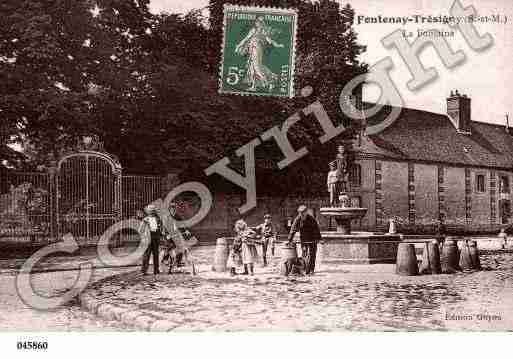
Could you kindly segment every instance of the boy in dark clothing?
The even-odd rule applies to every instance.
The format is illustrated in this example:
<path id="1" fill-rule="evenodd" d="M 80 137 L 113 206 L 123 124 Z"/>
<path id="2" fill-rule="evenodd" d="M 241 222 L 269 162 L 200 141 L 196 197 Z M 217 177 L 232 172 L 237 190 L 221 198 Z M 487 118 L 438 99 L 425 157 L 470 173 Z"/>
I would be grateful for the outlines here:
<path id="1" fill-rule="evenodd" d="M 271 255 L 274 256 L 274 242 L 276 234 L 273 227 L 271 220 L 271 216 L 267 213 L 264 217 L 264 222 L 256 227 L 256 230 L 260 233 L 262 241 L 262 252 L 263 266 L 267 266 L 267 250 L 270 245 L 271 251 Z"/>
<path id="2" fill-rule="evenodd" d="M 163 233 L 163 228 L 162 223 L 157 213 L 156 207 L 152 205 L 148 205 L 145 210 L 147 216 L 143 218 L 139 232 L 149 241 L 149 245 L 143 256 L 142 267 L 142 274 L 146 276 L 148 268 L 151 254 L 153 258 L 154 273 L 155 275 L 160 273 L 159 268 L 159 252 L 160 240 Z"/>

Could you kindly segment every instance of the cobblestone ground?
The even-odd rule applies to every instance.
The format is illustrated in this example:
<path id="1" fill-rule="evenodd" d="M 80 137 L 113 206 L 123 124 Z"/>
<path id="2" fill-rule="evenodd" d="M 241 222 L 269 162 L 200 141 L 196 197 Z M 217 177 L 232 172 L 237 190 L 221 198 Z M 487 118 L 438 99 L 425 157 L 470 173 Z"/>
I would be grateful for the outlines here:
<path id="1" fill-rule="evenodd" d="M 322 265 L 314 276 L 306 277 L 282 278 L 277 271 L 277 258 L 269 268 L 256 268 L 256 275 L 231 277 L 224 273 L 211 272 L 210 264 L 213 257 L 213 247 L 195 249 L 194 256 L 200 264 L 200 274 L 194 277 L 186 273 L 143 277 L 136 271 L 115 276 L 99 282 L 92 286 L 90 293 L 98 298 L 117 305 L 142 311 L 149 316 L 174 322 L 176 331 L 205 330 L 287 330 L 310 331 L 353 330 L 513 330 L 513 253 L 495 251 L 481 256 L 484 271 L 444 275 L 431 275 L 411 277 L 398 276 L 394 274 L 394 265 Z"/>
<path id="2" fill-rule="evenodd" d="M 85 249 L 81 249 L 81 253 L 72 256 L 68 255 L 58 256 L 49 256 L 44 258 L 34 266 L 33 270 L 37 271 L 70 269 L 78 268 L 81 264 L 90 263 L 94 266 L 102 267 L 104 266 L 98 258 L 97 255 L 97 251 L 95 247 Z M 7 272 L 11 272 L 14 270 L 20 269 L 27 260 L 27 258 L 18 258 L 16 259 L 0 259 L 0 273 Z M 116 255 L 121 256 L 131 253 L 134 249 L 132 246 L 127 248 L 112 249 L 112 253 Z"/>
<path id="3" fill-rule="evenodd" d="M 21 301 L 16 290 L 16 277 L 17 271 L 9 268 L 20 266 L 24 260 L 1 260 L 0 265 L 0 331 L 66 331 L 131 330 L 116 322 L 106 321 L 81 309 L 76 302 L 69 303 L 60 308 L 50 311 L 42 311 L 31 308 Z M 32 282 L 35 289 L 43 295 L 48 296 L 54 296 L 71 287 L 77 277 L 77 270 L 68 270 L 44 273 L 32 274 Z M 77 268 L 80 263 L 91 261 L 94 265 L 100 265 L 99 261 L 95 259 L 95 254 L 72 257 L 57 257 L 49 258 L 39 265 L 39 269 L 68 269 Z M 94 271 L 93 280 L 98 280 L 110 276 L 133 270 L 134 269 L 99 269 Z M 27 274 L 19 274 L 26 276 Z"/>
<path id="4" fill-rule="evenodd" d="M 25 305 L 20 299 L 16 291 L 14 274 L 3 273 L 0 277 L 0 331 L 110 331 L 129 330 L 117 322 L 106 321 L 81 309 L 76 302 L 72 302 L 62 307 L 52 311 L 39 311 Z M 33 278 L 34 287 L 44 295 L 54 296 L 73 283 L 77 275 L 77 271 L 67 271 L 39 274 L 35 274 Z M 95 278 L 100 279 L 109 275 L 119 274 L 120 270 L 114 271 L 101 270 L 96 272 Z"/>

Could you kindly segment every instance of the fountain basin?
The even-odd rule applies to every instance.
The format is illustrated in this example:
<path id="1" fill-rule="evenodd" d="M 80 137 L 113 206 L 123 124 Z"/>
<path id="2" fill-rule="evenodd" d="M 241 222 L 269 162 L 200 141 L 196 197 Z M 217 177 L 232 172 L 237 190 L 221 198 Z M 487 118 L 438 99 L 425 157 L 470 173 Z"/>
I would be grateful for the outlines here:
<path id="1" fill-rule="evenodd" d="M 337 231 L 321 232 L 322 240 L 319 248 L 324 262 L 329 263 L 354 264 L 395 263 L 397 254 L 397 248 L 400 241 L 400 235 L 395 235 L 365 232 L 351 232 L 351 221 L 363 218 L 367 212 L 367 208 L 353 207 L 325 207 L 320 209 L 321 214 L 333 218 L 337 225 Z"/>
<path id="2" fill-rule="evenodd" d="M 341 234 L 351 234 L 351 221 L 363 218 L 367 212 L 367 208 L 353 207 L 324 207 L 320 209 L 320 214 L 333 218 L 335 220 L 337 227 L 337 232 Z"/>
<path id="3" fill-rule="evenodd" d="M 363 217 L 367 213 L 367 208 L 355 207 L 320 207 L 320 213 L 327 216 L 330 216 L 353 220 L 354 219 L 359 219 Z"/>
<path id="4" fill-rule="evenodd" d="M 323 262 L 335 264 L 366 264 L 389 263 L 395 263 L 397 254 L 398 243 L 402 240 L 399 235 L 393 235 L 367 232 L 347 234 L 341 234 L 337 232 L 330 231 L 321 233 L 322 240 L 319 246 Z"/>

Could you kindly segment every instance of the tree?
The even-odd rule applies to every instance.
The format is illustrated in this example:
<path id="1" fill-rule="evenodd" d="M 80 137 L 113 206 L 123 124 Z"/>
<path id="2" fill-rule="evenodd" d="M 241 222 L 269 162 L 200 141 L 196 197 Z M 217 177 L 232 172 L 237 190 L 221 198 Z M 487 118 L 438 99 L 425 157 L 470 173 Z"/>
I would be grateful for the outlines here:
<path id="1" fill-rule="evenodd" d="M 204 25 L 206 21 L 198 10 L 185 14 L 149 14 L 146 0 L 127 1 L 123 0 L 5 0 L 0 5 L 3 20 L 0 24 L 0 139 L 23 143 L 29 166 L 48 164 L 85 134 L 98 134 L 104 141 L 106 150 L 118 156 L 126 172 L 162 173 L 168 171 L 197 173 L 220 158 L 232 154 L 239 147 L 274 125 L 280 125 L 290 115 L 319 98 L 336 122 L 343 119 L 338 108 L 338 95 L 343 85 L 354 76 L 365 71 L 367 67 L 357 59 L 365 49 L 357 43 L 351 24 L 354 11 L 348 6 L 341 8 L 334 0 L 325 0 L 315 3 L 304 0 L 260 1 L 230 0 L 211 0 L 210 28 Z M 225 2 L 298 8 L 299 14 L 296 85 L 298 90 L 307 84 L 314 87 L 314 95 L 306 99 L 299 97 L 291 99 L 220 95 L 218 89 L 219 54 L 222 35 L 222 9 Z M 309 146 L 311 154 L 287 170 L 287 177 L 281 177 L 279 182 L 284 190 L 294 186 L 288 179 L 297 177 L 307 168 L 321 168 L 327 156 L 333 156 L 335 144 L 317 145 L 321 129 L 311 121 L 301 121 L 289 131 L 292 144 Z M 279 148 L 270 140 L 257 148 L 257 158 L 281 159 Z M 3 145 L 0 149 L 0 160 L 11 158 L 14 152 Z"/>
<path id="2" fill-rule="evenodd" d="M 36 156 L 34 165 L 57 157 L 61 149 L 73 144 L 77 137 L 92 132 L 98 132 L 105 137 L 104 129 L 115 126 L 103 123 L 105 119 L 96 117 L 103 105 L 103 94 L 107 98 L 115 98 L 122 109 L 140 86 L 137 74 L 138 38 L 145 35 L 148 12 L 147 7 L 148 0 L 125 1 L 121 0 L 29 0 L 5 0 L 0 5 L 2 20 L 0 27 L 0 77 L 3 85 L 0 89 L 0 118 L 5 127 L 2 132 L 20 143 L 29 142 L 33 150 L 44 156 Z"/>

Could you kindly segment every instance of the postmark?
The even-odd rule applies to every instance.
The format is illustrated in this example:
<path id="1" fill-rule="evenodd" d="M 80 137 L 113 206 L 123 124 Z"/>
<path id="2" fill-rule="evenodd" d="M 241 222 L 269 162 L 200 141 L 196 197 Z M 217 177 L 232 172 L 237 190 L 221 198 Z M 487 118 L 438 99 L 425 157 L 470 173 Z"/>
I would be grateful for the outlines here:
<path id="1" fill-rule="evenodd" d="M 294 80 L 297 21 L 298 15 L 295 9 L 225 5 L 224 10 L 224 24 L 223 53 L 220 71 L 220 85 L 219 92 L 231 94 L 290 97 L 294 97 Z"/>

